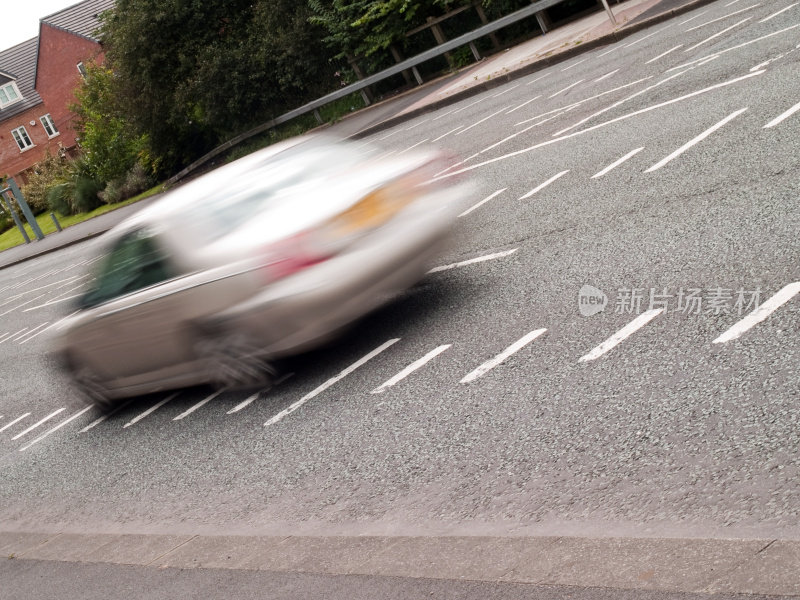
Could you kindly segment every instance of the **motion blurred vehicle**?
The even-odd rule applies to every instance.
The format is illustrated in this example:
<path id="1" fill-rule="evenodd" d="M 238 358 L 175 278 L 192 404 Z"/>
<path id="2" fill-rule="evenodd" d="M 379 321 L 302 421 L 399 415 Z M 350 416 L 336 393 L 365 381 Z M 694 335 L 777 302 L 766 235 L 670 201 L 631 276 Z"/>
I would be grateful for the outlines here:
<path id="1" fill-rule="evenodd" d="M 470 193 L 468 182 L 432 181 L 435 174 L 450 165 L 453 158 L 432 149 L 381 158 L 377 152 L 335 140 L 313 137 L 288 141 L 249 155 L 174 190 L 108 232 L 101 241 L 93 279 L 78 300 L 77 311 L 62 322 L 56 336 L 54 353 L 88 401 L 108 409 L 115 399 L 193 385 L 210 384 L 223 388 L 268 385 L 274 376 L 273 360 L 312 349 L 422 278 L 447 239 L 451 225 Z"/>

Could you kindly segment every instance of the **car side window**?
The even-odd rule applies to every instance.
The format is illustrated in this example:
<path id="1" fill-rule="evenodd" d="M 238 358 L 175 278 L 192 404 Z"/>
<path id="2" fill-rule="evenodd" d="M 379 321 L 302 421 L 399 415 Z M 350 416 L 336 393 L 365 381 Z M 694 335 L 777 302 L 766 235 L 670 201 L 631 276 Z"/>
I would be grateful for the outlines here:
<path id="1" fill-rule="evenodd" d="M 102 264 L 93 286 L 81 299 L 80 304 L 81 308 L 90 308 L 108 301 L 173 278 L 176 274 L 163 252 L 159 248 L 155 239 L 144 230 L 137 230 L 122 237 L 112 248 Z"/>

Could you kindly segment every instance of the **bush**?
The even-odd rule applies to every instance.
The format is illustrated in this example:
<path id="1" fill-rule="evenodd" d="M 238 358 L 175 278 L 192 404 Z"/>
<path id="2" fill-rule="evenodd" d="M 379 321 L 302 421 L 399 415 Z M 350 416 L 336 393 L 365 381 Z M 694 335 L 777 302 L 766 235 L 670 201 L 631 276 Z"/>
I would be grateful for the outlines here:
<path id="1" fill-rule="evenodd" d="M 52 155 L 48 150 L 44 158 L 34 166 L 28 177 L 28 182 L 21 189 L 23 195 L 34 214 L 39 214 L 47 210 L 49 204 L 47 198 L 49 188 L 64 180 L 68 175 L 69 166 L 67 161 L 59 155 Z"/>
<path id="2" fill-rule="evenodd" d="M 88 163 L 82 157 L 69 163 L 64 176 L 58 183 L 50 188 L 47 194 L 47 203 L 51 210 L 56 211 L 65 216 L 90 211 L 101 205 L 101 200 L 98 194 L 103 188 L 103 184 L 90 175 Z"/>
<path id="3" fill-rule="evenodd" d="M 126 174 L 124 178 L 112 181 L 107 184 L 104 190 L 99 193 L 100 199 L 107 204 L 111 204 L 125 200 L 138 194 L 150 188 L 153 184 L 154 180 L 143 163 L 139 160 Z"/>

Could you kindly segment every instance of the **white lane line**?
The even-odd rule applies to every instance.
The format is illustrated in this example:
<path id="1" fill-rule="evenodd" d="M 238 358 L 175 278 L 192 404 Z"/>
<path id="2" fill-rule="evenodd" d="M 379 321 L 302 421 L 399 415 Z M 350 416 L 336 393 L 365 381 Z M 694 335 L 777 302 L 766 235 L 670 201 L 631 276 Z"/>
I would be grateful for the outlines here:
<path id="1" fill-rule="evenodd" d="M 743 19 L 737 23 L 711 36 L 684 50 L 684 52 L 689 52 L 717 38 L 723 35 L 729 31 L 737 27 L 751 19 L 748 17 Z"/>
<path id="2" fill-rule="evenodd" d="M 763 128 L 769 128 L 773 127 L 777 125 L 792 115 L 800 110 L 800 103 L 798 103 L 783 113 L 782 113 L 766 124 Z"/>
<path id="3" fill-rule="evenodd" d="M 452 114 L 456 114 L 471 107 L 484 101 L 490 97 L 486 96 L 484 97 L 479 99 L 461 108 L 454 110 Z"/>
<path id="4" fill-rule="evenodd" d="M 491 200 L 495 197 L 507 190 L 507 188 L 504 188 L 493 193 L 487 197 L 463 212 L 457 216 L 460 218 L 467 215 Z"/>
<path id="5" fill-rule="evenodd" d="M 483 123 L 488 120 L 505 111 L 510 107 L 506 106 L 500 110 L 493 113 L 459 131 L 459 132 L 454 135 L 458 136 Z"/>
<path id="6" fill-rule="evenodd" d="M 664 311 L 664 307 L 657 309 L 651 309 L 643 313 L 587 354 L 580 358 L 578 362 L 585 362 L 594 360 L 611 350 L 631 335 L 646 325 Z"/>
<path id="7" fill-rule="evenodd" d="M 435 267 L 428 271 L 429 274 L 448 270 L 500 258 L 508 256 L 519 250 L 515 248 L 511 250 L 490 254 L 459 262 Z"/>
<path id="8" fill-rule="evenodd" d="M 618 68 L 606 74 L 595 80 L 594 81 L 595 83 L 603 80 L 613 75 L 619 71 L 620 69 Z"/>
<path id="9" fill-rule="evenodd" d="M 800 3 L 796 2 L 774 13 L 759 21 L 758 23 L 764 23 L 796 6 Z"/>
<path id="10" fill-rule="evenodd" d="M 565 170 L 553 176 L 518 199 L 521 200 L 526 199 L 532 196 L 546 187 L 561 177 L 569 172 L 569 170 Z"/>
<path id="11" fill-rule="evenodd" d="M 645 148 L 641 147 L 636 149 L 635 149 L 630 152 L 609 165 L 594 175 L 593 174 L 592 179 L 600 178 L 635 155 L 639 152 Z"/>
<path id="12" fill-rule="evenodd" d="M 401 129 L 397 129 L 386 135 L 378 139 L 378 141 L 382 141 L 387 139 L 404 130 Z"/>
<path id="13" fill-rule="evenodd" d="M 39 305 L 25 309 L 23 312 L 28 312 L 36 310 L 57 304 L 63 302 L 77 298 L 82 296 L 82 294 L 77 294 L 69 296 L 63 298 L 50 300 L 40 305 Z M 76 291 L 74 290 L 68 290 L 71 291 Z"/>
<path id="14" fill-rule="evenodd" d="M 515 89 L 521 85 L 522 84 L 517 84 L 498 93 L 492 96 L 492 98 L 496 98 L 503 95 L 504 94 Z"/>
<path id="15" fill-rule="evenodd" d="M 540 98 L 541 98 L 541 94 L 536 96 L 526 101 L 512 109 L 507 112 L 506 114 L 510 114 L 523 107 Z"/>
<path id="16" fill-rule="evenodd" d="M 8 423 L 0 429 L 0 433 L 11 427 L 31 414 L 30 412 L 29 412 L 22 415 L 16 419 Z"/>
<path id="17" fill-rule="evenodd" d="M 553 134 L 553 137 L 558 137 L 582 125 L 588 121 L 609 111 L 631 100 L 656 88 L 666 83 L 672 79 L 681 76 L 689 70 L 676 73 L 665 78 L 651 85 L 600 110 Z"/>
<path id="18" fill-rule="evenodd" d="M 628 48 L 639 43 L 640 42 L 645 40 L 662 32 L 666 29 L 670 27 L 671 25 L 663 28 L 642 37 L 626 45 L 625 48 Z"/>
<path id="19" fill-rule="evenodd" d="M 560 94 L 576 86 L 584 81 L 584 79 L 582 79 L 562 89 L 548 97 L 548 99 L 551 99 Z"/>
<path id="20" fill-rule="evenodd" d="M 398 156 L 403 154 L 423 144 L 428 141 L 429 141 L 429 137 L 403 150 L 398 153 Z"/>
<path id="21" fill-rule="evenodd" d="M 683 153 L 690 148 L 706 138 L 714 132 L 747 110 L 747 108 L 743 108 L 731 114 L 699 135 L 692 139 L 669 155 L 646 170 L 646 173 L 652 172 L 659 169 Z"/>
<path id="22" fill-rule="evenodd" d="M 751 44 L 756 43 L 773 36 L 778 35 L 797 28 L 800 27 L 800 24 L 796 24 L 785 28 L 748 41 L 726 49 L 718 51 L 710 55 L 707 55 L 669 69 L 666 72 L 685 68 L 694 64 L 708 59 L 713 56 L 717 57 L 728 52 L 740 49 Z"/>
<path id="23" fill-rule="evenodd" d="M 187 416 L 191 414 L 206 404 L 220 395 L 224 390 L 217 390 L 179 415 L 173 418 L 173 421 L 181 420 Z"/>
<path id="24" fill-rule="evenodd" d="M 24 451 L 66 425 L 81 416 L 93 407 L 90 405 L 85 407 L 77 413 L 67 419 L 49 430 L 45 433 L 20 448 L 19 451 Z"/>
<path id="25" fill-rule="evenodd" d="M 588 58 L 587 58 L 574 63 L 573 64 L 562 69 L 560 70 L 563 72 L 571 69 L 574 67 L 579 65 L 588 60 Z"/>
<path id="26" fill-rule="evenodd" d="M 516 137 L 525 133 L 531 129 L 537 127 L 554 118 L 561 116 L 562 112 L 558 114 L 531 125 L 515 133 L 510 135 L 487 147 L 480 151 L 478 154 L 482 154 L 502 144 L 507 142 Z"/>
<path id="27" fill-rule="evenodd" d="M 2 343 L 7 339 L 8 339 L 15 334 L 8 332 L 0 336 L 0 343 Z"/>
<path id="28" fill-rule="evenodd" d="M 684 44 L 680 44 L 676 46 L 657 56 L 647 61 L 645 64 L 649 64 L 665 56 L 682 47 L 683 45 Z"/>
<path id="29" fill-rule="evenodd" d="M 179 395 L 179 393 L 173 393 L 160 401 L 151 407 L 135 417 L 130 421 L 124 425 L 123 424 L 123 429 L 131 426 L 137 423 L 151 414 L 160 408 L 167 403 L 171 401 Z"/>
<path id="30" fill-rule="evenodd" d="M 678 24 L 678 26 L 681 26 L 694 20 L 706 14 L 708 11 L 706 10 Z"/>
<path id="31" fill-rule="evenodd" d="M 248 406 L 253 402 L 260 396 L 261 392 L 256 392 L 246 399 L 237 405 L 226 413 L 228 415 L 234 414 L 240 411 Z M 292 372 L 293 373 L 288 373 L 279 378 L 274 382 L 273 387 L 277 387 L 287 380 L 296 374 Z"/>
<path id="32" fill-rule="evenodd" d="M 49 330 L 60 325 L 64 321 L 71 317 L 79 311 L 74 311 L 74 312 L 66 316 L 34 334 L 20 342 L 20 344 L 26 343 L 32 339 Z"/>
<path id="33" fill-rule="evenodd" d="M 736 11 L 723 16 L 701 24 L 693 27 L 686 30 L 686 32 L 694 31 L 695 30 L 717 22 L 731 17 L 736 15 L 750 10 L 760 5 L 760 3 L 747 8 Z"/>
<path id="34" fill-rule="evenodd" d="M 610 120 L 564 136 L 559 138 L 555 138 L 512 152 L 448 173 L 433 179 L 436 180 L 454 176 L 521 155 L 558 142 L 585 134 L 618 122 L 697 96 L 714 90 L 732 85 L 739 82 L 766 72 L 762 70 L 751 73 L 704 88 L 679 97 L 628 113 Z"/>
<path id="35" fill-rule="evenodd" d="M 526 83 L 525 85 L 527 86 L 537 82 L 542 79 L 550 75 L 552 73 L 546 73 L 542 75 L 531 81 Z"/>
<path id="36" fill-rule="evenodd" d="M 741 0 L 732 0 L 732 1 L 724 5 L 724 7 L 726 7 L 730 6 L 739 2 Z"/>
<path id="37" fill-rule="evenodd" d="M 14 341 L 17 341 L 21 344 L 25 343 L 26 339 L 21 342 L 22 338 L 27 338 L 30 334 L 35 334 L 35 332 L 48 325 L 50 322 L 45 322 L 31 330 L 27 331 L 23 334 L 14 339 Z"/>
<path id="38" fill-rule="evenodd" d="M 272 425 L 278 422 L 288 415 L 295 411 L 307 402 L 326 390 L 333 385 L 394 344 L 400 340 L 400 338 L 394 338 L 389 340 L 366 355 L 342 371 L 342 372 L 328 380 L 318 387 L 285 409 L 279 412 L 265 423 L 264 427 Z"/>
<path id="39" fill-rule="evenodd" d="M 45 296 L 47 294 L 42 294 L 32 299 L 6 311 L 2 313 L 0 313 L 0 317 L 8 314 L 23 307 L 28 305 Z"/>
<path id="40" fill-rule="evenodd" d="M 724 343 L 738 338 L 744 333 L 759 323 L 767 319 L 770 315 L 800 292 L 800 282 L 795 282 L 787 285 L 752 312 L 735 324 L 712 342 L 715 344 Z"/>
<path id="41" fill-rule="evenodd" d="M 515 123 L 515 126 L 520 126 L 543 117 L 557 113 L 555 116 L 559 116 L 564 113 L 577 107 L 584 101 L 579 102 L 575 103 L 565 106 L 567 107 L 560 107 L 534 116 L 517 123 Z"/>
<path id="42" fill-rule="evenodd" d="M 373 390 L 372 394 L 382 393 L 387 389 L 395 385 L 415 371 L 422 367 L 428 362 L 452 346 L 450 344 L 440 346 L 429 352 L 419 359 L 410 364 L 394 376 Z"/>
<path id="43" fill-rule="evenodd" d="M 433 119 L 429 118 L 421 121 L 405 129 L 404 131 L 410 131 L 421 125 L 426 123 L 432 120 Z"/>
<path id="44" fill-rule="evenodd" d="M 610 49 L 603 53 L 598 55 L 598 58 L 601 57 L 605 56 L 610 53 L 615 51 L 618 50 L 624 46 L 619 45 Z"/>
<path id="45" fill-rule="evenodd" d="M 455 128 L 440 136 L 431 141 L 433 142 L 431 143 L 439 141 L 448 135 L 462 128 L 463 126 L 464 125 L 460 125 Z"/>
<path id="46" fill-rule="evenodd" d="M 24 327 L 24 328 L 12 334 L 8 337 L 0 341 L 0 343 L 10 340 L 16 337 L 17 335 L 22 334 L 28 330 L 28 327 Z"/>
<path id="47" fill-rule="evenodd" d="M 500 364 L 548 330 L 544 328 L 532 331 L 511 345 L 502 352 L 493 358 L 485 362 L 460 380 L 461 384 L 469 383 L 482 376 L 492 369 Z"/>
<path id="48" fill-rule="evenodd" d="M 92 429 L 109 418 L 115 414 L 119 412 L 131 404 L 134 400 L 130 400 L 126 402 L 119 405 L 111 411 L 103 414 L 101 416 L 79 431 L 79 434 L 84 433 Z"/>
<path id="49" fill-rule="evenodd" d="M 454 108 L 444 113 L 433 118 L 433 121 L 437 120 L 449 115 L 455 111 L 456 109 Z"/>
<path id="50" fill-rule="evenodd" d="M 67 409 L 64 406 L 39 421 L 22 432 L 13 437 L 12 440 L 15 440 L 25 435 L 38 427 L 62 412 Z"/>

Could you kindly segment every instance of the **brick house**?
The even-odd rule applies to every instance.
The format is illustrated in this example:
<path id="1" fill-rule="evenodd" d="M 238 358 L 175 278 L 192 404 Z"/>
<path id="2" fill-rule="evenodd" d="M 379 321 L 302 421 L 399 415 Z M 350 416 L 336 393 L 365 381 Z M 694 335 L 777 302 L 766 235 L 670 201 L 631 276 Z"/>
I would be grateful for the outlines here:
<path id="1" fill-rule="evenodd" d="M 80 81 L 85 63 L 94 60 L 102 60 L 102 48 L 94 33 L 99 26 L 98 15 L 114 6 L 114 0 L 86 0 L 41 19 L 39 36 L 0 52 L 0 174 L 14 177 L 20 185 L 26 182 L 26 171 L 42 159 L 47 152 L 68 154 L 74 150 L 76 144 L 69 104 L 74 101 L 73 93 Z"/>

